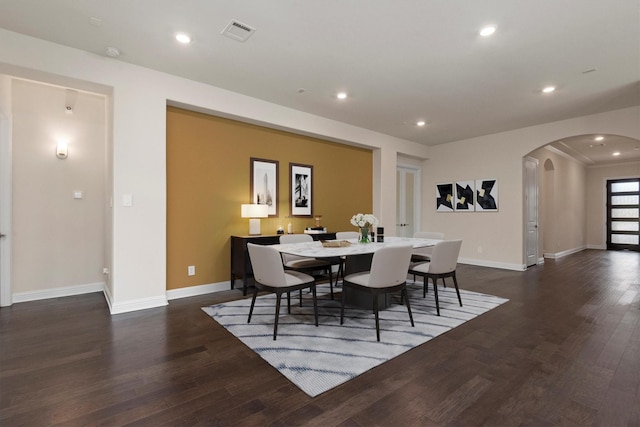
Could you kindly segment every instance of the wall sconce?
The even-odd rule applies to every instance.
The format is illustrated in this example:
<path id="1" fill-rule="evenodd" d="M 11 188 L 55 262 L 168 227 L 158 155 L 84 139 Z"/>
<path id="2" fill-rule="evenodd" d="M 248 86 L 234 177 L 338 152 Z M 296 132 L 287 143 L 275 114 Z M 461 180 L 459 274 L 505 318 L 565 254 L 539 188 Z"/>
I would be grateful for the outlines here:
<path id="1" fill-rule="evenodd" d="M 60 159 L 66 159 L 68 156 L 68 147 L 66 142 L 59 142 L 56 147 L 56 157 Z"/>
<path id="2" fill-rule="evenodd" d="M 241 214 L 242 218 L 249 218 L 249 235 L 261 235 L 260 226 L 260 218 L 264 218 L 268 217 L 269 205 L 253 204 L 241 204 Z"/>

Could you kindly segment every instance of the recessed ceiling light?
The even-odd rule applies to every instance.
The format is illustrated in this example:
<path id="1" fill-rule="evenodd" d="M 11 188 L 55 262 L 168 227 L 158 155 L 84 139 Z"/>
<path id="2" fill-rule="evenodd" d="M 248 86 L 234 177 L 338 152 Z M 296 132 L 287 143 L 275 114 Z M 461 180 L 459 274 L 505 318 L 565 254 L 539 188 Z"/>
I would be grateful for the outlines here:
<path id="1" fill-rule="evenodd" d="M 189 44 L 191 41 L 191 37 L 186 34 L 182 33 L 175 35 L 176 40 L 181 43 L 185 44 Z"/>
<path id="2" fill-rule="evenodd" d="M 596 141 L 601 141 L 605 138 L 602 136 L 598 136 L 593 139 Z"/>
<path id="3" fill-rule="evenodd" d="M 479 33 L 482 37 L 487 37 L 495 33 L 496 29 L 496 27 L 491 25 L 489 26 L 487 26 L 481 29 Z"/>
<path id="4" fill-rule="evenodd" d="M 548 86 L 542 89 L 543 94 L 544 93 L 550 93 L 556 90 L 555 86 Z"/>
<path id="5" fill-rule="evenodd" d="M 426 122 L 422 120 L 421 120 L 417 122 L 416 125 L 421 127 L 426 125 Z"/>
<path id="6" fill-rule="evenodd" d="M 618 156 L 622 153 L 618 152 L 613 152 L 612 155 L 614 156 Z"/>
<path id="7" fill-rule="evenodd" d="M 343 92 L 340 92 L 335 96 L 339 99 L 343 100 L 347 98 L 347 93 Z"/>

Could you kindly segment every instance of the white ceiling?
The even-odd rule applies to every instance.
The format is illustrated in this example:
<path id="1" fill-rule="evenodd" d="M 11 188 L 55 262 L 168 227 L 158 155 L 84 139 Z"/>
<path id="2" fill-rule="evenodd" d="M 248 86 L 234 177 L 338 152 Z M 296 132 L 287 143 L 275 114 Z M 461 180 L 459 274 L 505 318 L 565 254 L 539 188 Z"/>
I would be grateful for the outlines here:
<path id="1" fill-rule="evenodd" d="M 102 55 L 109 46 L 120 49 L 120 60 L 181 76 L 307 112 L 427 145 L 437 144 L 626 107 L 640 104 L 640 2 L 636 0 L 394 0 L 333 0 L 311 1 L 289 0 L 254 1 L 248 0 L 54 0 L 0 0 L 0 27 Z M 220 34 L 232 18 L 257 29 L 246 42 L 235 41 Z M 620 156 L 620 160 L 640 159 L 637 140 L 618 140 L 626 152 L 637 153 L 637 157 Z M 583 144 L 570 140 L 563 143 L 596 162 L 602 160 L 591 150 L 582 150 Z M 497 32 L 489 38 L 479 37 L 478 30 L 486 24 L 496 24 Z M 193 42 L 185 47 L 173 39 L 178 31 L 190 34 Z M 349 98 L 341 102 L 334 97 L 338 91 L 347 91 Z M 557 91 L 542 95 L 542 87 L 555 84 Z M 414 123 L 421 118 L 428 124 L 421 128 Z"/>

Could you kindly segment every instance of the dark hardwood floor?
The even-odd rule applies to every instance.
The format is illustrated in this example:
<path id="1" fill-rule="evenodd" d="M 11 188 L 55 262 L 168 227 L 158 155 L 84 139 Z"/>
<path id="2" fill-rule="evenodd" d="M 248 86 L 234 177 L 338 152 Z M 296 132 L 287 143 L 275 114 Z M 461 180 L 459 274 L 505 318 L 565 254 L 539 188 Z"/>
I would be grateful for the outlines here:
<path id="1" fill-rule="evenodd" d="M 625 426 L 640 425 L 640 253 L 587 250 L 520 272 L 459 265 L 458 275 L 461 288 L 507 297 L 511 301 L 314 399 L 306 395 L 204 313 L 200 307 L 243 297 L 238 290 L 172 301 L 167 307 L 111 316 L 101 293 L 17 304 L 0 310 L 0 426 L 92 425 L 203 425 L 236 426 L 240 425 L 385 426 L 451 425 L 524 426 L 568 425 Z"/>

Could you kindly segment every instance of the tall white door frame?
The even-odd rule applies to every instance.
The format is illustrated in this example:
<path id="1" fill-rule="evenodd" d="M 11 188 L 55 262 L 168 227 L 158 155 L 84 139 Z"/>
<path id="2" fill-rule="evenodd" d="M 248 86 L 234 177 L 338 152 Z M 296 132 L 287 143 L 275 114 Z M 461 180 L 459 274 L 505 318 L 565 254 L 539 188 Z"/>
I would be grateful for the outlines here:
<path id="1" fill-rule="evenodd" d="M 412 237 L 404 235 L 408 233 L 413 235 L 413 232 L 420 230 L 421 216 L 421 172 L 420 168 L 412 165 L 397 164 L 398 179 L 397 186 L 397 195 L 396 236 Z M 406 181 L 409 175 L 413 177 L 413 194 L 407 194 L 407 188 Z M 407 212 L 407 206 L 413 206 L 413 212 Z M 408 198 L 413 198 L 412 203 L 407 203 Z"/>
<path id="2" fill-rule="evenodd" d="M 528 267 L 538 264 L 539 242 L 538 199 L 539 192 L 538 175 L 538 160 L 531 157 L 525 157 L 523 166 L 524 204 L 524 217 L 525 221 L 524 240 L 525 266 Z"/>
<path id="3" fill-rule="evenodd" d="M 11 269 L 12 225 L 11 214 L 12 210 L 11 175 L 12 160 L 11 155 L 11 124 L 9 119 L 0 109 L 0 232 L 3 236 L 0 239 L 0 306 L 8 306 L 12 305 Z"/>

